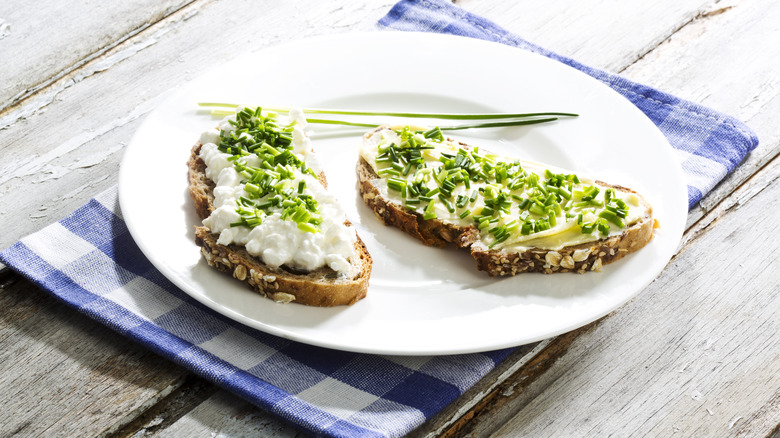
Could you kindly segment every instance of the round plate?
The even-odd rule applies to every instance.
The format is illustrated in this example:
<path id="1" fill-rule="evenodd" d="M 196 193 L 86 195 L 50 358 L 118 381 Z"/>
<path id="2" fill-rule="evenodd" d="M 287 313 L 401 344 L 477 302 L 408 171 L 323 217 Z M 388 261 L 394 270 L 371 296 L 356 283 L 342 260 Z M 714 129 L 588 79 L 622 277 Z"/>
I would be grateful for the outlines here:
<path id="1" fill-rule="evenodd" d="M 490 42 L 443 35 L 379 32 L 331 36 L 304 40 L 274 47 L 236 59 L 183 86 L 148 116 L 129 144 L 120 169 L 119 190 L 122 213 L 131 233 L 146 256 L 170 280 L 201 303 L 243 324 L 292 340 L 341 350 L 400 355 L 452 354 L 492 350 L 529 343 L 569 331 L 604 316 L 634 296 L 657 276 L 678 248 L 687 215 L 687 189 L 672 149 L 657 128 L 635 106 L 600 82 L 562 64 L 525 51 Z M 448 112 L 575 112 L 579 117 L 536 126 L 460 131 L 457 138 L 491 151 L 558 166 L 637 190 L 652 204 L 660 226 L 649 246 L 596 272 L 584 274 L 523 274 L 515 277 L 493 278 L 475 269 L 475 263 L 467 252 L 427 247 L 396 229 L 384 226 L 364 204 L 356 190 L 355 170 L 362 133 L 314 126 L 314 145 L 319 153 L 331 190 L 337 195 L 375 260 L 367 298 L 349 307 L 315 308 L 293 304 L 279 305 L 256 294 L 241 283 L 207 266 L 194 242 L 193 227 L 199 223 L 188 196 L 185 162 L 200 133 L 218 122 L 195 105 L 205 101 L 254 105 Z"/>

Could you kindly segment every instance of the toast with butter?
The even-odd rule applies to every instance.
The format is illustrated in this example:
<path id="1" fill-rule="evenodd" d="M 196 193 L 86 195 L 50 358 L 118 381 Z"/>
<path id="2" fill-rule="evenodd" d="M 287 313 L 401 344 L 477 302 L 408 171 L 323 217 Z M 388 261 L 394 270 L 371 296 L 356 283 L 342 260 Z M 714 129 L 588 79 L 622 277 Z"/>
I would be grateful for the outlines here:
<path id="1" fill-rule="evenodd" d="M 630 189 L 580 177 L 572 173 L 535 163 L 495 155 L 442 136 L 441 130 L 382 126 L 364 135 L 357 169 L 359 190 L 364 201 L 384 223 L 398 228 L 428 245 L 440 247 L 453 246 L 469 251 L 477 263 L 477 268 L 494 276 L 513 275 L 526 272 L 552 273 L 598 271 L 601 267 L 643 247 L 651 240 L 656 225 L 650 205 L 638 194 Z"/>

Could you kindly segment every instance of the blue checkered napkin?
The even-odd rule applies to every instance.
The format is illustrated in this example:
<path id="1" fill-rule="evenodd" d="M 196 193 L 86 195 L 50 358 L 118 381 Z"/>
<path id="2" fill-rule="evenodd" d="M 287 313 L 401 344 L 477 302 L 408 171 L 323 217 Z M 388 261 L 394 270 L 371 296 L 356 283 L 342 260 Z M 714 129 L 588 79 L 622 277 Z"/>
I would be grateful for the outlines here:
<path id="1" fill-rule="evenodd" d="M 465 36 L 497 42 L 531 51 L 559 61 L 583 72 L 601 81 L 631 101 L 662 131 L 676 152 L 687 180 L 689 208 L 693 206 L 742 161 L 746 155 L 758 145 L 758 139 L 755 133 L 741 122 L 729 116 L 699 105 L 607 72 L 589 67 L 528 42 L 490 21 L 466 11 L 445 0 L 402 0 L 394 6 L 388 14 L 380 20 L 379 24 L 388 28 L 406 31 L 424 31 Z"/>
<path id="2" fill-rule="evenodd" d="M 71 306 L 146 347 L 312 434 L 337 437 L 397 437 L 411 431 L 458 397 L 508 355 L 510 350 L 465 355 L 432 357 L 395 357 L 350 353 L 309 346 L 275 337 L 243 326 L 204 307 L 179 290 L 155 269 L 134 243 L 121 216 L 115 188 L 100 195 L 64 219 L 24 238 L 0 254 L 0 260 Z"/>

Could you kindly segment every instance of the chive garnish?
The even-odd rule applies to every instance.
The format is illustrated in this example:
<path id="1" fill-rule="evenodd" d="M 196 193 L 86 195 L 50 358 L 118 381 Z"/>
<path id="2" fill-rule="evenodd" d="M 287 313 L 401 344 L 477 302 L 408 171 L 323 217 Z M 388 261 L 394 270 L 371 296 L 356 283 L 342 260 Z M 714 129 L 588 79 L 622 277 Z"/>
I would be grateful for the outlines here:
<path id="1" fill-rule="evenodd" d="M 482 114 L 460 113 L 424 113 L 402 112 L 368 111 L 329 109 L 303 108 L 302 111 L 306 114 L 322 114 L 356 116 L 376 116 L 426 119 L 475 121 L 490 120 L 503 120 L 498 122 L 476 123 L 452 126 L 441 126 L 425 132 L 425 138 L 438 138 L 443 130 L 456 130 L 528 125 L 554 121 L 561 117 L 577 117 L 578 114 L 562 112 L 512 113 L 492 113 Z M 233 115 L 239 104 L 203 102 L 197 104 L 202 107 L 219 108 L 228 108 L 224 110 L 214 109 L 210 112 L 217 116 Z M 307 118 L 307 122 L 317 124 L 330 124 L 359 127 L 377 127 L 377 124 L 317 118 Z M 237 119 L 244 120 L 262 115 L 260 111 L 255 110 L 250 113 L 242 111 L 237 114 Z M 289 112 L 292 108 L 278 107 L 264 107 L 265 111 Z"/>
<path id="2" fill-rule="evenodd" d="M 436 218 L 434 206 L 437 201 L 450 213 L 449 217 L 463 219 L 470 217 L 481 233 L 492 236 L 490 247 L 503 244 L 514 235 L 529 235 L 553 229 L 574 220 L 584 234 L 597 231 L 602 235 L 608 235 L 612 227 L 624 228 L 628 211 L 626 203 L 617 197 L 616 192 L 587 183 L 583 184 L 575 174 L 556 173 L 548 169 L 541 172 L 527 171 L 518 160 L 508 161 L 494 155 L 480 153 L 477 147 L 467 150 L 438 135 L 436 130 L 418 132 L 406 127 L 395 130 L 398 139 L 381 141 L 378 146 L 379 158 L 377 162 L 379 172 L 388 182 L 388 187 L 399 191 L 406 207 L 412 209 L 424 202 L 428 203 L 421 212 L 424 220 Z M 447 146 L 432 154 L 421 152 L 433 148 L 439 148 L 439 144 Z M 394 175 L 391 171 L 404 170 L 403 175 Z M 475 204 L 474 213 L 465 206 Z"/>
<path id="3" fill-rule="evenodd" d="M 231 155 L 230 159 L 236 171 L 246 178 L 243 188 L 246 195 L 238 198 L 236 212 L 242 217 L 230 226 L 244 226 L 252 228 L 261 224 L 265 215 L 278 211 L 283 219 L 296 222 L 299 229 L 308 232 L 318 232 L 322 220 L 318 211 L 318 204 L 306 191 L 306 181 L 299 179 L 301 174 L 317 177 L 293 152 L 292 134 L 294 122 L 286 125 L 280 124 L 275 113 L 265 112 L 260 108 L 245 108 L 235 113 L 235 118 L 228 121 L 233 129 L 221 131 L 217 147 L 220 151 Z M 260 160 L 258 167 L 249 166 L 244 159 L 252 153 Z"/>
<path id="4" fill-rule="evenodd" d="M 429 203 L 424 210 L 423 219 L 426 220 L 436 219 L 436 214 L 434 209 L 435 207 L 435 200 L 431 199 Z"/>

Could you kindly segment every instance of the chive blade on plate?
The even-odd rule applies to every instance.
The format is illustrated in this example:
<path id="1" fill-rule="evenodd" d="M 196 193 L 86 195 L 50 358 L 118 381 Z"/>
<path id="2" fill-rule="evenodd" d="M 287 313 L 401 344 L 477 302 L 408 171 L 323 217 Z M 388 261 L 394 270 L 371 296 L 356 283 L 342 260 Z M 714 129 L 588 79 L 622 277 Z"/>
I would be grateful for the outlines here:
<path id="1" fill-rule="evenodd" d="M 450 120 L 483 120 L 504 119 L 523 118 L 545 116 L 562 116 L 575 117 L 579 114 L 562 112 L 515 113 L 427 113 L 399 112 L 352 110 L 301 108 L 304 113 L 319 114 L 351 115 L 366 116 L 383 116 L 409 118 L 432 118 Z M 197 105 L 207 107 L 238 108 L 238 104 L 222 103 L 204 102 Z M 269 111 L 282 112 L 287 112 L 294 108 L 266 106 L 262 108 Z"/>
<path id="2" fill-rule="evenodd" d="M 562 112 L 514 113 L 423 113 L 401 112 L 367 111 L 328 109 L 302 108 L 303 114 L 324 114 L 358 116 L 376 116 L 410 118 L 424 118 L 428 119 L 480 121 L 485 120 L 503 120 L 498 122 L 475 123 L 440 127 L 439 129 L 448 131 L 470 129 L 516 126 L 537 124 L 555 121 L 562 117 L 577 117 L 579 114 Z M 240 105 L 228 103 L 202 102 L 198 106 L 213 108 L 210 113 L 215 116 L 224 116 L 233 114 Z M 314 124 L 327 124 L 360 127 L 376 127 L 380 124 L 347 121 L 330 119 L 307 118 L 307 122 Z M 292 108 L 265 106 L 264 111 L 287 112 Z"/>

